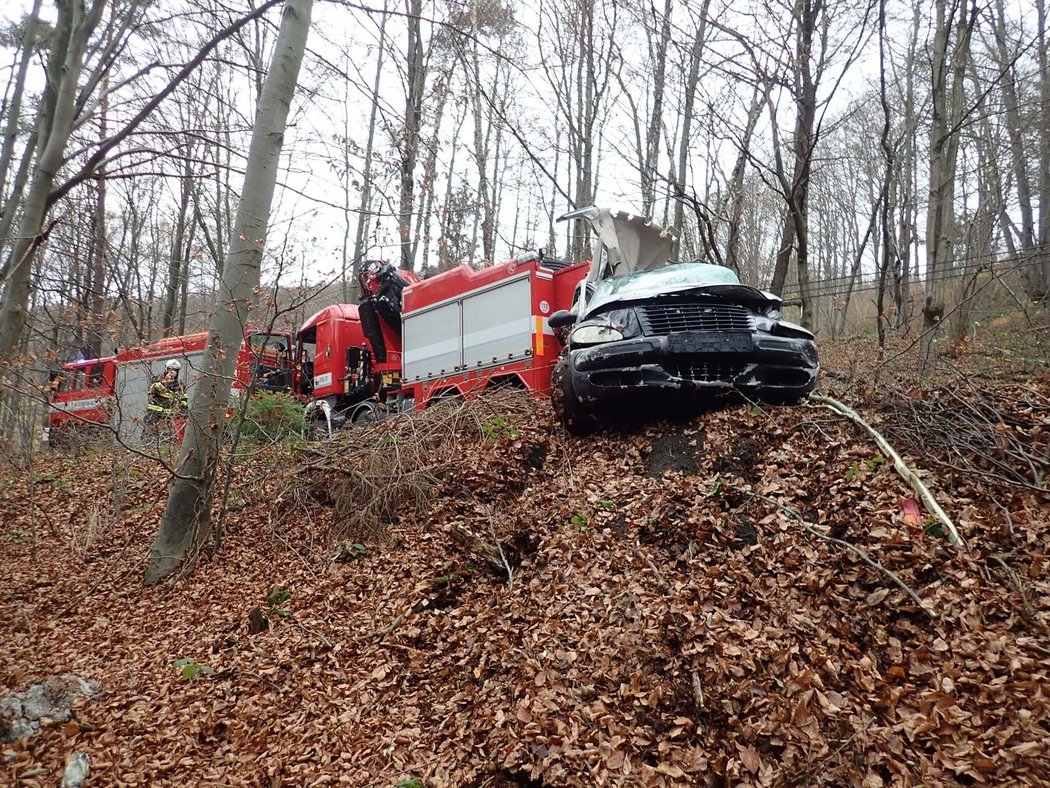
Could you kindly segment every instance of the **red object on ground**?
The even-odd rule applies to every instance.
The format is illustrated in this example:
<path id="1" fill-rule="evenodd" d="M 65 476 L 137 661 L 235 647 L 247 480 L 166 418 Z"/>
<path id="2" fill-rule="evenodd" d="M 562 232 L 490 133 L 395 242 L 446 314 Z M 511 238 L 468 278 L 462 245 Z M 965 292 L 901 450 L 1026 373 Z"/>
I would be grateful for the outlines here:
<path id="1" fill-rule="evenodd" d="M 901 508 L 903 516 L 903 520 L 905 524 L 915 526 L 923 526 L 923 519 L 920 507 L 918 502 L 911 498 L 901 500 Z"/>

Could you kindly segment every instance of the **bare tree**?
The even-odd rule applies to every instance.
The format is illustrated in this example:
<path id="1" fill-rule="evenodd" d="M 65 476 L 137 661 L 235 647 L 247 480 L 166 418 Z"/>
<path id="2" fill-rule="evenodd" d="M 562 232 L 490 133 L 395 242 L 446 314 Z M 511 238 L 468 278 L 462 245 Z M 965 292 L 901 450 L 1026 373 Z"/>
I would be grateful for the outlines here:
<path id="1" fill-rule="evenodd" d="M 272 58 L 259 99 L 236 222 L 220 286 L 222 302 L 214 312 L 205 355 L 203 373 L 193 398 L 185 438 L 177 461 L 178 474 L 171 485 L 167 505 L 151 550 L 151 562 L 145 578 L 147 584 L 155 584 L 181 569 L 192 570 L 198 551 L 210 536 L 212 492 L 217 470 L 224 419 L 240 345 L 250 313 L 257 303 L 263 252 L 285 130 L 306 46 L 313 0 L 287 0 Z"/>
<path id="2" fill-rule="evenodd" d="M 610 100 L 609 89 L 615 70 L 618 17 L 616 4 L 600 6 L 593 0 L 573 0 L 569 4 L 556 8 L 549 6 L 542 8 L 538 42 L 544 75 L 551 90 L 567 147 L 567 166 L 573 203 L 576 207 L 586 207 L 594 201 L 597 177 L 596 169 L 601 133 L 600 123 L 605 111 L 605 102 Z M 590 256 L 589 223 L 582 219 L 571 223 L 566 253 L 573 260 L 585 259 Z M 608 15 L 602 18 L 595 13 L 598 7 Z"/>
<path id="3" fill-rule="evenodd" d="M 89 11 L 82 0 L 63 0 L 57 4 L 59 14 L 48 58 L 47 85 L 37 116 L 36 161 L 28 192 L 22 205 L 22 216 L 6 266 L 7 280 L 0 309 L 0 358 L 9 359 L 15 354 L 27 320 L 31 273 L 35 253 L 46 237 L 45 221 L 56 179 L 64 161 L 65 151 L 76 117 L 77 92 L 89 38 L 100 20 L 104 9 L 104 0 L 97 0 Z"/>
<path id="4" fill-rule="evenodd" d="M 401 240 L 401 266 L 408 270 L 414 269 L 416 245 L 414 212 L 416 167 L 419 150 L 423 113 L 424 88 L 427 75 L 427 62 L 425 56 L 422 25 L 423 0 L 406 0 L 406 19 L 408 36 L 405 57 L 405 115 L 398 139 L 400 184 L 399 195 L 399 232 Z"/>
<path id="5" fill-rule="evenodd" d="M 923 338 L 921 344 L 921 367 L 924 373 L 931 371 L 935 362 L 934 351 L 935 334 L 947 307 L 948 278 L 953 266 L 955 181 L 960 141 L 960 126 L 965 110 L 965 70 L 969 55 L 971 34 L 977 18 L 975 0 L 973 9 L 968 12 L 967 0 L 935 0 L 935 28 L 931 59 L 931 119 L 929 131 L 929 195 L 926 232 L 927 267 L 926 272 L 926 292 L 923 310 Z"/>
<path id="6" fill-rule="evenodd" d="M 379 29 L 379 40 L 376 52 L 376 62 L 372 92 L 367 136 L 363 156 L 363 166 L 361 191 L 351 266 L 359 265 L 365 254 L 365 245 L 369 224 L 369 214 L 372 204 L 373 161 L 376 123 L 379 108 L 380 86 L 386 46 L 386 29 L 388 16 L 385 3 Z M 356 288 L 351 296 L 356 299 Z M 344 269 L 344 280 L 347 273 Z"/>
<path id="7" fill-rule="evenodd" d="M 0 148 L 0 255 L 8 247 L 9 235 L 29 171 L 30 155 L 23 156 L 9 196 L 7 187 L 19 135 L 19 124 L 29 67 L 35 52 L 38 30 L 40 26 L 39 14 L 42 0 L 35 0 L 32 9 L 25 19 L 19 44 L 18 65 L 12 78 L 10 98 L 4 104 L 2 113 L 7 119 Z"/>

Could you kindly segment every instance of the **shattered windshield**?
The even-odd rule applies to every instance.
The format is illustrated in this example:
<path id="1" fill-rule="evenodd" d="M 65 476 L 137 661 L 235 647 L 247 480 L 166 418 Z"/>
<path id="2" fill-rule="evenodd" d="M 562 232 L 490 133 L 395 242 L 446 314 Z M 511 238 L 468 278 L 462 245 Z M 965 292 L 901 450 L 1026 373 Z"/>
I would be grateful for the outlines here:
<path id="1" fill-rule="evenodd" d="M 609 278 L 597 283 L 587 305 L 588 315 L 607 303 L 619 301 L 642 299 L 678 291 L 713 285 L 740 285 L 739 279 L 735 273 L 727 267 L 703 263 L 676 263 L 655 269 L 640 271 Z"/>

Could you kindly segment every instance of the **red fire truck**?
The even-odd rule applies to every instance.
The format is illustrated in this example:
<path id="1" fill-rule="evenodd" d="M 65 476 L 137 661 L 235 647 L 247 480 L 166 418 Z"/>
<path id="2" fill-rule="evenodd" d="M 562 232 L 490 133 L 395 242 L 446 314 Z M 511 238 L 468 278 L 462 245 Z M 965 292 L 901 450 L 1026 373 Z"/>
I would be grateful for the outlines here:
<path id="1" fill-rule="evenodd" d="M 297 332 L 248 330 L 239 353 L 234 396 L 250 388 L 291 392 L 307 405 L 309 416 L 329 430 L 347 422 L 370 422 L 389 414 L 426 406 L 438 398 L 473 395 L 495 385 L 509 385 L 545 394 L 562 346 L 547 323 L 549 315 L 572 304 L 575 290 L 588 271 L 588 263 L 570 264 L 544 258 L 541 252 L 479 270 L 463 265 L 423 281 L 386 263 L 371 262 L 361 274 L 361 303 L 332 305 L 311 316 Z M 182 361 L 182 379 L 191 397 L 198 374 L 207 334 L 199 333 L 122 351 L 112 357 L 63 365 L 61 386 L 51 395 L 50 426 L 52 435 L 80 424 L 107 425 L 128 443 L 140 440 L 149 387 L 172 357 Z M 81 368 L 105 370 L 80 384 Z M 75 403 L 93 401 L 92 409 Z"/>
<path id="2" fill-rule="evenodd" d="M 510 385 L 545 394 L 549 391 L 550 373 L 562 348 L 545 320 L 553 311 L 570 306 L 575 289 L 586 273 L 588 264 L 569 265 L 534 254 L 476 271 L 465 264 L 421 282 L 408 283 L 403 272 L 383 264 L 375 264 L 363 275 L 361 304 L 329 306 L 310 318 L 298 332 L 296 354 L 300 364 L 299 393 L 311 402 L 311 414 L 335 428 L 343 422 L 371 422 L 386 414 L 428 406 L 435 398 L 470 396 L 494 385 Z"/>

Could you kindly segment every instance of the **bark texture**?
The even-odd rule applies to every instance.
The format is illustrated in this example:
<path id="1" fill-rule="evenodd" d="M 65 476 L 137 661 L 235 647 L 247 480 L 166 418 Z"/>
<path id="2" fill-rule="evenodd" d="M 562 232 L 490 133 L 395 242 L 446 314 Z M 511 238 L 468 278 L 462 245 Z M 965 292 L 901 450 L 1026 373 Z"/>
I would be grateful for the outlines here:
<path id="1" fill-rule="evenodd" d="M 312 0 L 288 0 L 284 8 L 279 34 L 258 105 L 242 191 L 204 359 L 204 370 L 194 393 L 184 439 L 177 462 L 178 473 L 170 489 L 167 505 L 151 550 L 151 560 L 144 581 L 152 585 L 178 572 L 191 570 L 201 547 L 208 540 L 213 484 L 216 475 L 223 424 L 240 343 L 251 313 L 257 304 L 261 262 L 287 120 L 305 50 L 312 9 Z"/>

